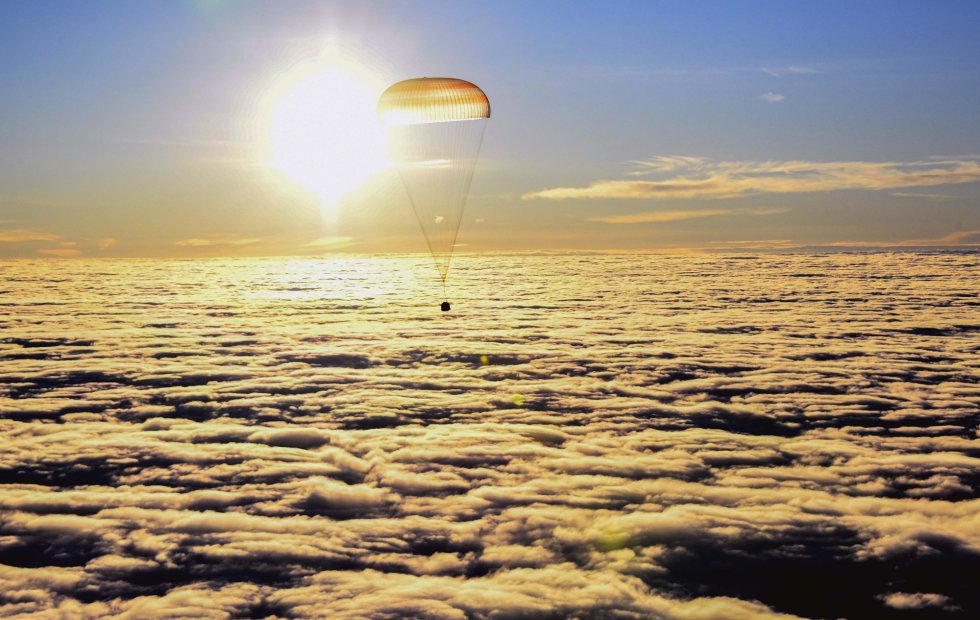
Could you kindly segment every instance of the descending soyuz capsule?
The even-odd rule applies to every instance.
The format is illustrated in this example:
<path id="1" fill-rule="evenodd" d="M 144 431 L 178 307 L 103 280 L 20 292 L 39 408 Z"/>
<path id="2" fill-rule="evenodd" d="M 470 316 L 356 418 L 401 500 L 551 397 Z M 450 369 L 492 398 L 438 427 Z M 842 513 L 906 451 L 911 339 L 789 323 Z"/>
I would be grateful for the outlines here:
<path id="1" fill-rule="evenodd" d="M 425 77 L 401 81 L 389 87 L 382 95 L 378 104 L 378 117 L 388 130 L 389 158 L 396 164 L 442 282 L 444 297 L 447 276 L 459 228 L 490 110 L 489 100 L 481 89 L 468 81 L 454 78 L 429 78 Z M 442 312 L 451 309 L 447 298 L 441 305 Z"/>

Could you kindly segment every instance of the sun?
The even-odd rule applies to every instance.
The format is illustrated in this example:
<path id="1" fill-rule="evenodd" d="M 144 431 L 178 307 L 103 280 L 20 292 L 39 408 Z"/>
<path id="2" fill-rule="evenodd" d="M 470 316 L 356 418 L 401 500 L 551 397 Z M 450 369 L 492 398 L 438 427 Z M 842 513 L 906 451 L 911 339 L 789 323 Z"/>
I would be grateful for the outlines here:
<path id="1" fill-rule="evenodd" d="M 267 163 L 280 170 L 318 196 L 325 207 L 336 207 L 342 195 L 389 165 L 386 153 L 384 132 L 376 118 L 376 105 L 385 83 L 363 66 L 348 59 L 332 59 L 326 62 L 309 63 L 294 69 L 282 78 L 271 96 L 271 113 L 266 134 L 265 154 Z"/>

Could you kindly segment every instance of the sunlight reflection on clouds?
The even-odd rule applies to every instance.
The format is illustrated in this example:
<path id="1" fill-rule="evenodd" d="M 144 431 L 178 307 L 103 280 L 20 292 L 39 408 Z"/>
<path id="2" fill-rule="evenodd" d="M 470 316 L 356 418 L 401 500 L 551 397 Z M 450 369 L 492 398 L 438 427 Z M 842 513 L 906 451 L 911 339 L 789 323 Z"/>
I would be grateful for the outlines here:
<path id="1" fill-rule="evenodd" d="M 975 254 L 855 254 L 768 257 L 532 256 L 459 257 L 452 276 L 454 312 L 440 314 L 431 263 L 422 257 L 295 260 L 7 262 L 3 270 L 0 352 L 0 614 L 60 611 L 71 616 L 151 616 L 179 606 L 202 616 L 487 617 L 493 612 L 524 617 L 702 618 L 872 615 L 915 602 L 971 613 L 977 600 L 947 571 L 975 569 L 980 553 L 976 515 L 979 334 Z M 827 587 L 851 591 L 847 601 L 824 596 Z"/>

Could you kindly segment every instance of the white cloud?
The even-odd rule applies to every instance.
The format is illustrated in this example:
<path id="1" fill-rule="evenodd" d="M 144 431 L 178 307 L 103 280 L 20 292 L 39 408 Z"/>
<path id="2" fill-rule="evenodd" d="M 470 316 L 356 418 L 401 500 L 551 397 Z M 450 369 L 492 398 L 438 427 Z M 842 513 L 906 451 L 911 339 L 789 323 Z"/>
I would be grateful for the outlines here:
<path id="1" fill-rule="evenodd" d="M 522 199 L 638 199 L 729 198 L 768 193 L 803 193 L 846 190 L 881 190 L 910 187 L 973 183 L 980 182 L 980 160 L 974 159 L 885 162 L 843 161 L 836 162 L 778 161 L 717 161 L 687 157 L 655 157 L 647 161 L 637 162 L 632 176 L 660 175 L 658 180 L 600 180 L 583 187 L 560 187 L 526 193 Z"/>
<path id="2" fill-rule="evenodd" d="M 793 65 L 788 66 L 776 67 L 761 67 L 760 71 L 772 77 L 781 78 L 788 75 L 807 75 L 820 73 L 820 71 L 809 67 Z"/>
<path id="3" fill-rule="evenodd" d="M 940 567 L 968 565 L 980 550 L 975 483 L 977 470 L 976 322 L 971 312 L 973 253 L 779 255 L 775 256 L 521 255 L 457 258 L 458 313 L 443 318 L 421 282 L 432 268 L 428 256 L 273 260 L 12 262 L 5 266 L 7 315 L 0 338 L 0 539 L 5 561 L 31 563 L 37 569 L 0 564 L 0 615 L 92 617 L 225 616 L 438 617 L 535 616 L 642 618 L 862 617 L 904 608 L 976 610 L 955 579 L 933 579 Z M 650 163 L 667 171 L 715 164 L 693 159 Z M 794 580 L 791 595 L 781 577 L 800 569 L 820 578 Z M 885 587 L 898 566 L 908 570 L 899 585 Z M 847 588 L 854 597 L 826 597 L 827 589 Z M 947 238 L 969 242 L 972 229 Z"/>
<path id="4" fill-rule="evenodd" d="M 768 92 L 758 97 L 766 102 L 774 104 L 782 101 L 786 98 L 784 95 L 771 92 Z"/>

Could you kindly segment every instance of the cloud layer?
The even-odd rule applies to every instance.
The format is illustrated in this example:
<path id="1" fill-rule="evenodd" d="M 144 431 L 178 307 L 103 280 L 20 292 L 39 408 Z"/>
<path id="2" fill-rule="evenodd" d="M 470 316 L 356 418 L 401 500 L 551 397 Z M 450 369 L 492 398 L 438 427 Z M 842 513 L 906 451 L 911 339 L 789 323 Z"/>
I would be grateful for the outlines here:
<path id="1" fill-rule="evenodd" d="M 642 199 L 646 200 L 708 198 L 721 199 L 771 193 L 803 193 L 845 190 L 880 190 L 980 182 L 980 161 L 973 159 L 942 159 L 908 162 L 866 162 L 858 161 L 824 162 L 790 161 L 783 162 L 715 161 L 702 158 L 673 156 L 635 162 L 638 168 L 633 174 L 639 178 L 650 175 L 660 177 L 652 180 L 644 178 L 596 181 L 585 187 L 557 187 L 524 194 L 524 200 L 540 199 L 555 200 L 578 199 Z M 769 97 L 770 103 L 779 101 Z"/>
<path id="2" fill-rule="evenodd" d="M 0 328 L 0 614 L 104 618 L 200 617 L 461 618 L 698 618 L 881 617 L 891 613 L 976 617 L 980 607 L 967 576 L 980 568 L 980 460 L 978 454 L 980 326 L 976 318 L 977 255 L 933 253 L 741 257 L 532 256 L 460 257 L 450 278 L 454 312 L 442 314 L 432 264 L 422 257 L 215 261 L 14 261 L 3 265 Z"/>

